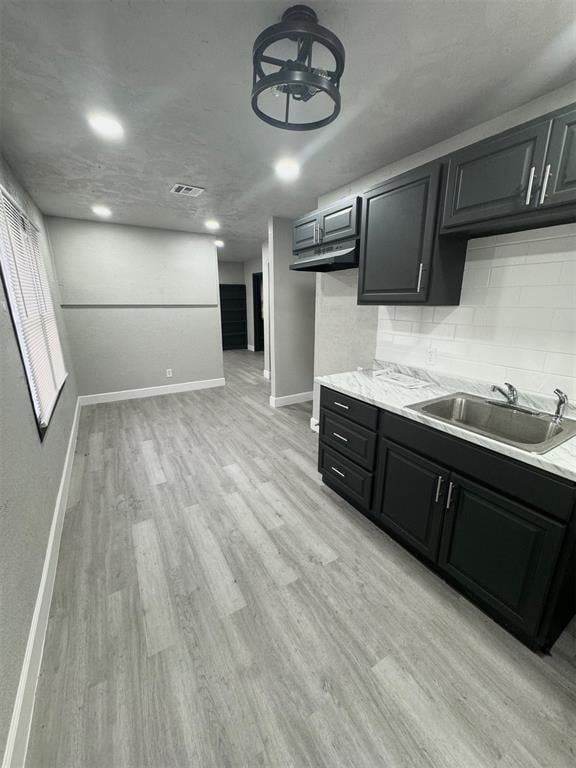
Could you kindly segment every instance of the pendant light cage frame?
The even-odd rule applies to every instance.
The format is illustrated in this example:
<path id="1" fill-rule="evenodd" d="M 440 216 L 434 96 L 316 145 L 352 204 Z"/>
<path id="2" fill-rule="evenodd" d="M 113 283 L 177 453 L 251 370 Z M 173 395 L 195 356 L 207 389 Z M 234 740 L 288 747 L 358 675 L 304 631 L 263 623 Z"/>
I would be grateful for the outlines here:
<path id="1" fill-rule="evenodd" d="M 345 63 L 345 50 L 339 38 L 328 29 L 319 25 L 316 13 L 309 6 L 297 5 L 285 11 L 280 22 L 265 29 L 257 38 L 253 47 L 253 70 L 252 107 L 257 116 L 271 126 L 294 131 L 305 131 L 318 129 L 331 123 L 338 115 L 341 108 L 340 83 Z M 332 112 L 323 118 L 306 122 L 295 122 L 290 119 L 291 103 L 309 102 L 318 93 L 325 93 L 332 101 Z M 265 112 L 260 103 L 260 97 L 271 89 L 278 95 L 285 95 L 283 120 Z M 268 49 L 283 39 L 297 43 L 297 59 L 291 60 L 269 55 Z M 314 45 L 321 45 L 333 55 L 335 69 L 325 70 L 312 66 Z M 263 65 L 276 66 L 278 71 L 265 73 Z"/>

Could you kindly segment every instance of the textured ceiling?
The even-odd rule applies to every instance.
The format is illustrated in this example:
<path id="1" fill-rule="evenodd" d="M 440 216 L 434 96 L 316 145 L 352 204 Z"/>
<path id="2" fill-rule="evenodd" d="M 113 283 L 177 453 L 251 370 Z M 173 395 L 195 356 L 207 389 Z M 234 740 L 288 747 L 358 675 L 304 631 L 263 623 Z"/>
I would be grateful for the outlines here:
<path id="1" fill-rule="evenodd" d="M 310 134 L 293 134 L 266 126 L 253 115 L 250 107 L 251 49 L 255 36 L 291 3 L 285 0 L 0 0 L 0 139 L 3 152 L 44 213 L 89 219 L 94 201 L 111 205 L 116 222 L 200 231 L 207 215 L 219 217 L 227 246 L 220 256 L 227 261 L 257 256 L 270 214 L 294 218 L 314 206 L 316 197 L 375 168 L 437 142 L 576 79 L 576 27 L 573 0 L 310 0 L 322 22 L 340 36 L 348 53 L 342 85 L 343 113 L 333 125 Z M 123 144 L 103 143 L 88 130 L 84 114 L 95 107 L 117 113 L 127 128 Z M 299 156 L 305 165 L 299 182 L 289 186 L 277 181 L 270 170 L 275 158 L 286 153 Z M 207 192 L 197 200 L 178 199 L 167 192 L 179 180 L 206 187 Z"/>

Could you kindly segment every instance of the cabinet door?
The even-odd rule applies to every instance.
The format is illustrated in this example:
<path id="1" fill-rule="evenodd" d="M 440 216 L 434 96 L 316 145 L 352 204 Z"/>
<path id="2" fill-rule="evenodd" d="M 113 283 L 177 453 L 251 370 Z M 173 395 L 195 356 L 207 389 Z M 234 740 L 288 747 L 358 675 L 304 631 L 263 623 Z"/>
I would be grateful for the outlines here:
<path id="1" fill-rule="evenodd" d="M 541 515 L 528 507 L 488 490 L 456 475 L 451 475 L 452 489 L 445 518 L 439 562 L 443 569 L 469 592 L 478 596 L 484 604 L 492 608 L 503 618 L 528 634 L 533 634 L 537 631 L 559 551 L 566 527 Z"/>
<path id="2" fill-rule="evenodd" d="M 560 205 L 568 203 L 576 203 L 576 109 L 554 119 L 544 174 L 543 188 L 539 195 L 539 204 L 544 207 Z"/>
<path id="3" fill-rule="evenodd" d="M 536 205 L 543 171 L 546 148 L 551 122 L 547 120 L 540 123 L 508 132 L 503 135 L 480 142 L 450 155 L 443 218 L 443 229 L 533 210 Z"/>
<path id="4" fill-rule="evenodd" d="M 333 241 L 349 238 L 355 238 L 358 233 L 358 225 L 359 197 L 349 198 L 320 211 L 318 215 L 318 221 L 320 229 L 320 239 L 323 244 Z"/>
<path id="5" fill-rule="evenodd" d="M 317 231 L 318 221 L 317 214 L 314 213 L 295 221 L 293 225 L 293 250 L 294 252 L 306 249 L 318 244 Z"/>
<path id="6" fill-rule="evenodd" d="M 441 165 L 435 163 L 402 175 L 365 194 L 362 201 L 362 217 L 358 304 L 375 304 L 426 301 L 428 277 L 435 243 L 435 230 Z"/>
<path id="7" fill-rule="evenodd" d="M 444 511 L 444 504 L 448 473 L 445 469 L 413 453 L 382 439 L 378 477 L 379 499 L 377 513 L 381 517 L 383 525 L 391 529 L 401 538 L 436 562 Z"/>

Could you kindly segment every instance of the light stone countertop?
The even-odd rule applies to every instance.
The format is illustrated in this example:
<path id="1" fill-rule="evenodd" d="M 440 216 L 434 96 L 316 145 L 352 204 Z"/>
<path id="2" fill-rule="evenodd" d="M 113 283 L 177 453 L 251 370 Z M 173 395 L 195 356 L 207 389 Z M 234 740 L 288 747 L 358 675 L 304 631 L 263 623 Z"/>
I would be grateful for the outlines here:
<path id="1" fill-rule="evenodd" d="M 441 374 L 434 371 L 407 367 L 392 363 L 380 363 L 385 366 L 402 373 L 413 376 L 426 382 L 426 386 L 412 389 L 380 378 L 371 370 L 354 371 L 316 377 L 316 383 L 415 421 L 538 468 L 576 483 L 576 436 L 544 454 L 532 453 L 436 419 L 407 407 L 417 403 L 458 392 L 464 392 L 496 400 L 500 395 L 491 392 L 489 383 Z M 554 413 L 555 399 L 538 394 L 520 391 L 518 405 Z M 565 413 L 567 417 L 576 418 L 576 409 L 570 406 Z"/>

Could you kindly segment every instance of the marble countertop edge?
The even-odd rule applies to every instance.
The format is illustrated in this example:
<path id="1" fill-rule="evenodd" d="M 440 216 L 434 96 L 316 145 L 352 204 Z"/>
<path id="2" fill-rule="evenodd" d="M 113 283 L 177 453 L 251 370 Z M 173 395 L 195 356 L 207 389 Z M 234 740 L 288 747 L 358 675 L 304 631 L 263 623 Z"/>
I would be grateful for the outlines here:
<path id="1" fill-rule="evenodd" d="M 486 382 L 462 379 L 400 366 L 393 366 L 398 371 L 424 380 L 427 386 L 411 389 L 374 377 L 371 371 L 353 371 L 315 377 L 316 384 L 330 388 L 370 404 L 505 456 L 576 483 L 576 436 L 544 454 L 529 452 L 455 425 L 449 424 L 417 411 L 411 410 L 410 405 L 457 392 L 493 397 Z M 522 404 L 544 409 L 542 396 L 524 394 Z"/>

